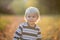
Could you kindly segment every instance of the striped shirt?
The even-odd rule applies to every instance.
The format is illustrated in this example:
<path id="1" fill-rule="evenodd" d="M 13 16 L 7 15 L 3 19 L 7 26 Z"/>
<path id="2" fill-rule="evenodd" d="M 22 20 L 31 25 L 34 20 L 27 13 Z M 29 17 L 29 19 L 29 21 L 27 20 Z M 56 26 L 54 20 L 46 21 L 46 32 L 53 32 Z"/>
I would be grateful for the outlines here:
<path id="1" fill-rule="evenodd" d="M 13 40 L 20 40 L 18 39 L 23 40 L 41 40 L 41 33 L 40 29 L 36 24 L 35 27 L 30 27 L 27 22 L 20 24 L 14 35 L 14 36 Z"/>

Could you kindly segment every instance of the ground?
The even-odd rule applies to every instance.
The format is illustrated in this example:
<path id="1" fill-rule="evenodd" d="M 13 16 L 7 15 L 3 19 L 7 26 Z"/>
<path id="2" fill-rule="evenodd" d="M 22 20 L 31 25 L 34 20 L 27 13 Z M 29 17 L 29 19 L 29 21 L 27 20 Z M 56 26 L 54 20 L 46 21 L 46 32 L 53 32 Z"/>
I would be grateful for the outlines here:
<path id="1" fill-rule="evenodd" d="M 54 31 L 57 28 L 60 26 L 60 18 L 59 17 L 53 17 L 53 16 L 41 16 L 41 20 L 37 23 L 40 27 L 41 28 L 42 36 L 44 40 L 48 39 L 48 38 L 50 38 L 50 37 L 52 34 L 56 34 L 54 35 L 54 40 L 57 39 L 55 38 L 55 35 L 57 36 L 57 32 L 55 31 L 55 32 Z M 0 33 L 0 40 L 12 40 L 13 38 L 14 33 L 18 27 L 19 24 L 21 23 L 24 22 L 24 17 L 23 16 L 1 16 L 2 19 L 5 19 L 10 22 L 9 24 L 6 24 L 6 29 L 3 31 L 3 33 Z M 51 33 L 51 32 L 53 32 L 53 33 Z M 4 35 L 2 35 L 4 33 Z M 50 35 L 48 36 L 48 34 Z M 53 31 L 50 31 L 53 30 Z M 59 31 L 58 32 L 59 32 Z M 50 33 L 49 32 L 50 32 Z M 56 33 L 55 32 L 56 32 Z M 5 35 L 5 36 L 4 35 Z M 3 36 L 4 36 L 4 37 Z"/>

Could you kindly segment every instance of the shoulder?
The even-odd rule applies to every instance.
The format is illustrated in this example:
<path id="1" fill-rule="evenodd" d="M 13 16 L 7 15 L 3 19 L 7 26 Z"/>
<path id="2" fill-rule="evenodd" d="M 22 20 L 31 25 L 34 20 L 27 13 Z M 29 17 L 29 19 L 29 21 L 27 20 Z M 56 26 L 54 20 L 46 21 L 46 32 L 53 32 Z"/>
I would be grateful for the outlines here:
<path id="1" fill-rule="evenodd" d="M 28 23 L 24 22 L 18 25 L 21 27 L 26 26 L 28 25 L 26 24 Z"/>
<path id="2" fill-rule="evenodd" d="M 40 26 L 36 25 L 35 29 L 36 28 L 38 30 L 40 30 Z"/>

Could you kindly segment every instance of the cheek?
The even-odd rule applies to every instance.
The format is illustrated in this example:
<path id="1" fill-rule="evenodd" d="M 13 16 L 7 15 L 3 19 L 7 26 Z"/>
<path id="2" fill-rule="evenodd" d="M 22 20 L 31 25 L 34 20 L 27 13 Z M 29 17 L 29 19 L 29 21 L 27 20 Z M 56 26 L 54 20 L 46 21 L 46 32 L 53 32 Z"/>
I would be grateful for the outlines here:
<path id="1" fill-rule="evenodd" d="M 39 18 L 35 17 L 34 20 L 37 20 Z"/>
<path id="2" fill-rule="evenodd" d="M 36 17 L 34 20 L 37 21 Z"/>
<path id="3" fill-rule="evenodd" d="M 27 16 L 26 19 L 26 20 L 30 20 Z"/>

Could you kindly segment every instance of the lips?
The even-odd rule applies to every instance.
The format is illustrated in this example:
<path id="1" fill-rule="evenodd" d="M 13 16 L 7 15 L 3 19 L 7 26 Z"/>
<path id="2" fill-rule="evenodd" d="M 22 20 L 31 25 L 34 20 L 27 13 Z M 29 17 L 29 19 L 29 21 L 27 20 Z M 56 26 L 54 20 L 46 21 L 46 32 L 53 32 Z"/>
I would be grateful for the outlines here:
<path id="1" fill-rule="evenodd" d="M 35 21 L 31 21 L 29 22 L 33 22 Z"/>

